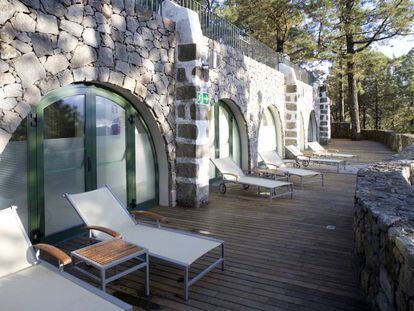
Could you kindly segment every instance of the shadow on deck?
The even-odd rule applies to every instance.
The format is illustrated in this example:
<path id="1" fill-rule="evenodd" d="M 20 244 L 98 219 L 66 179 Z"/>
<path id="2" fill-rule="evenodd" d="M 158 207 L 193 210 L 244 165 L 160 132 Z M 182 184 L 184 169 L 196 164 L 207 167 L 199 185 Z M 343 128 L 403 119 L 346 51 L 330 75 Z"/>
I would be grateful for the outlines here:
<path id="1" fill-rule="evenodd" d="M 219 195 L 215 186 L 211 191 L 210 204 L 204 208 L 192 209 L 158 207 L 153 210 L 169 217 L 171 227 L 208 234 L 226 241 L 226 268 L 224 272 L 216 269 L 190 288 L 190 298 L 188 302 L 182 301 L 182 284 L 179 279 L 182 273 L 173 267 L 157 262 L 151 262 L 151 285 L 152 295 L 149 302 L 142 296 L 144 285 L 144 274 L 140 272 L 133 273 L 109 285 L 107 291 L 136 306 L 136 310 L 237 310 L 368 310 L 358 287 L 352 267 L 353 235 L 353 199 L 355 188 L 355 175 L 327 173 L 325 187 L 316 184 L 305 185 L 305 190 L 295 190 L 294 198 L 278 198 L 270 206 L 267 199 L 255 195 L 255 189 L 243 190 L 237 186 L 229 187 L 226 195 Z M 347 152 L 360 154 L 361 163 L 387 159 L 392 153 L 385 146 L 372 142 L 351 142 L 347 140 L 336 140 L 329 146 Z M 58 245 L 68 251 L 75 249 L 87 243 L 87 237 L 78 237 Z M 205 263 L 212 258 L 202 258 L 201 263 Z M 200 264 L 194 264 L 194 270 L 200 269 Z"/>

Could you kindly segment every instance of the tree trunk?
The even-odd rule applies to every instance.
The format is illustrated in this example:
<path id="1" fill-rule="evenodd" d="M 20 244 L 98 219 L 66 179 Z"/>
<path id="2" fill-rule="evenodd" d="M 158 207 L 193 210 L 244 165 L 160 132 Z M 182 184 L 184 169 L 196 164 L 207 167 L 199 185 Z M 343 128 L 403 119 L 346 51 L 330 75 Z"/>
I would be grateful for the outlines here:
<path id="1" fill-rule="evenodd" d="M 380 118 L 379 105 L 378 88 L 378 83 L 376 80 L 375 85 L 375 128 L 377 131 L 380 127 Z"/>
<path id="2" fill-rule="evenodd" d="M 339 75 L 339 95 L 338 106 L 339 120 L 340 122 L 344 122 L 345 116 L 345 110 L 344 93 L 343 76 L 341 72 Z"/>
<path id="3" fill-rule="evenodd" d="M 367 112 L 366 107 L 366 103 L 361 104 L 362 108 L 361 106 L 362 114 L 362 128 L 365 129 L 366 129 Z"/>
<path id="4" fill-rule="evenodd" d="M 277 38 L 276 43 L 276 52 L 281 53 L 279 54 L 283 54 L 284 52 L 284 45 L 285 41 L 282 39 Z"/>
<path id="5" fill-rule="evenodd" d="M 347 67 L 348 89 L 348 104 L 350 111 L 351 120 L 352 128 L 352 140 L 362 140 L 361 133 L 359 113 L 359 107 L 357 89 L 357 82 L 354 74 L 355 66 L 355 62 L 354 58 L 355 54 L 353 37 L 352 33 L 348 32 L 346 36 L 347 50 Z"/>

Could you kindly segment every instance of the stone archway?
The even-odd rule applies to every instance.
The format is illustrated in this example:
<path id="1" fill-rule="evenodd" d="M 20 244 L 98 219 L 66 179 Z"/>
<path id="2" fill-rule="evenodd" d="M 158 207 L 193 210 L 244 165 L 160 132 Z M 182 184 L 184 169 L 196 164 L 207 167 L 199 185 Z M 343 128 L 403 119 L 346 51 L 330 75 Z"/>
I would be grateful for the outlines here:
<path id="1" fill-rule="evenodd" d="M 248 169 L 250 161 L 250 141 L 248 133 L 248 129 L 246 121 L 239 107 L 233 100 L 229 99 L 220 99 L 220 101 L 224 102 L 231 111 L 233 115 L 236 120 L 239 132 L 240 138 L 240 143 L 241 163 L 242 169 Z"/>
<path id="2" fill-rule="evenodd" d="M 54 12 L 52 7 L 39 7 L 26 1 L 27 5 L 17 1 L 16 6 L 6 5 L 2 8 L 5 12 L 4 17 L 0 22 L 3 43 L 0 48 L 2 59 L 0 66 L 0 85 L 4 91 L 0 95 L 3 106 L 0 115 L 0 154 L 19 124 L 47 93 L 73 83 L 99 83 L 116 89 L 132 102 L 137 103 L 136 107 L 146 119 L 152 131 L 161 154 L 165 155 L 161 162 L 168 173 L 161 188 L 170 189 L 169 193 L 160 196 L 160 203 L 175 205 L 175 182 L 172 177 L 175 172 L 175 158 L 174 125 L 175 111 L 173 98 L 174 86 L 173 67 L 175 48 L 175 24 L 170 20 L 161 18 L 149 11 L 135 12 L 135 6 L 120 11 L 114 6 L 100 2 L 90 6 L 79 4 L 76 16 L 60 13 L 73 10 L 68 4 L 59 4 L 60 12 Z"/>

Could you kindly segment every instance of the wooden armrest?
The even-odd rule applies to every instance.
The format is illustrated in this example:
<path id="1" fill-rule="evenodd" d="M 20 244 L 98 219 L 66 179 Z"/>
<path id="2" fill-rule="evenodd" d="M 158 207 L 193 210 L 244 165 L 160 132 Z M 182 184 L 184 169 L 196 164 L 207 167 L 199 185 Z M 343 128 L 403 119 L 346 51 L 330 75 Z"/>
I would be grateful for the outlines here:
<path id="1" fill-rule="evenodd" d="M 72 261 L 70 256 L 69 256 L 61 250 L 51 245 L 40 243 L 40 244 L 33 245 L 36 249 L 47 252 L 49 254 L 54 257 L 58 260 L 60 265 L 63 266 L 70 264 Z"/>
<path id="2" fill-rule="evenodd" d="M 328 149 L 325 151 L 330 152 L 334 152 L 335 153 L 336 152 L 337 153 L 341 152 L 337 149 Z"/>
<path id="3" fill-rule="evenodd" d="M 303 152 L 304 156 L 310 157 L 311 156 L 315 154 L 319 154 L 311 151 L 306 150 L 304 151 Z"/>
<path id="4" fill-rule="evenodd" d="M 111 236 L 115 238 L 120 238 L 123 236 L 118 232 L 113 230 L 105 227 L 99 226 L 86 226 L 82 228 L 85 230 L 87 230 L 92 231 L 90 230 L 98 231 L 102 232 Z"/>
<path id="5" fill-rule="evenodd" d="M 268 168 L 270 166 L 276 169 L 279 167 L 276 165 L 276 164 L 264 162 L 264 163 Z"/>
<path id="6" fill-rule="evenodd" d="M 236 178 L 237 181 L 239 179 L 239 175 L 231 173 L 220 173 L 224 176 L 223 177 L 226 175 L 232 176 Z"/>
<path id="7" fill-rule="evenodd" d="M 149 218 L 161 223 L 167 223 L 168 221 L 168 219 L 164 216 L 153 212 L 140 210 L 136 210 L 134 211 L 130 211 L 131 214 L 137 217 Z"/>

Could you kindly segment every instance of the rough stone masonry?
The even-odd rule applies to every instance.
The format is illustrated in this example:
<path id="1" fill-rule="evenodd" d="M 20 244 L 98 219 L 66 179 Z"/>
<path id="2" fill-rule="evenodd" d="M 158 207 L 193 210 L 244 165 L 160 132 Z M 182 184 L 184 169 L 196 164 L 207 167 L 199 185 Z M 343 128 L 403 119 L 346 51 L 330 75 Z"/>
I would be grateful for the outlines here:
<path id="1" fill-rule="evenodd" d="M 414 158 L 414 144 L 390 161 L 382 162 L 358 172 L 355 200 L 355 214 L 354 218 L 355 232 L 355 264 L 362 289 L 374 310 L 398 310 L 405 311 L 414 310 Z"/>
<path id="2" fill-rule="evenodd" d="M 159 204 L 198 206 L 208 202 L 209 186 L 209 175 L 208 106 L 196 105 L 196 96 L 199 91 L 209 93 L 211 103 L 221 99 L 230 105 L 239 123 L 242 142 L 242 169 L 248 169 L 256 164 L 258 138 L 264 109 L 271 106 L 279 112 L 283 143 L 306 142 L 309 115 L 313 110 L 318 111 L 319 99 L 312 86 L 299 81 L 291 67 L 271 68 L 220 42 L 207 39 L 202 32 L 197 13 L 167 0 L 163 2 L 163 16 L 140 8 L 135 0 L 0 0 L 0 154 L 16 128 L 47 93 L 73 83 L 103 84 L 119 93 L 126 94 L 139 112 L 145 111 L 156 124 L 157 132 L 161 137 L 168 168 L 168 200 Z M 218 55 L 218 66 L 212 66 L 213 54 Z"/>

